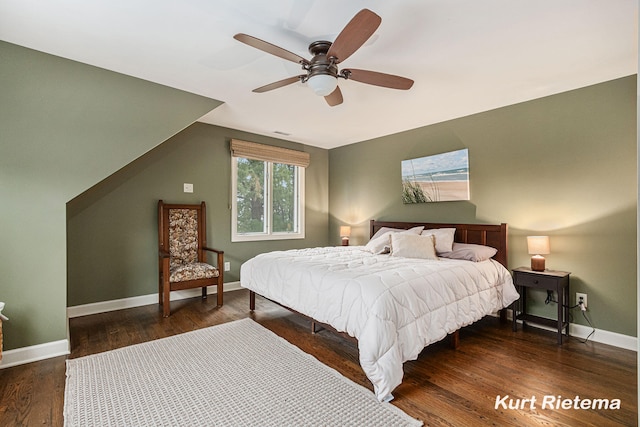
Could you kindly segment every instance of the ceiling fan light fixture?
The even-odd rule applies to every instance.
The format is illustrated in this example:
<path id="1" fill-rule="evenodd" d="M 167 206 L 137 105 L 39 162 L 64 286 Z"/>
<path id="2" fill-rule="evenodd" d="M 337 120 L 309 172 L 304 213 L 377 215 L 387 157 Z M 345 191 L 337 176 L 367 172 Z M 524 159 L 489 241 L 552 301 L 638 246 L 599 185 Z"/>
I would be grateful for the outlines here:
<path id="1" fill-rule="evenodd" d="M 326 96 L 332 93 L 336 89 L 338 82 L 336 77 L 332 75 L 328 74 L 317 74 L 310 77 L 307 81 L 307 85 L 313 90 L 316 95 L 321 96 Z"/>

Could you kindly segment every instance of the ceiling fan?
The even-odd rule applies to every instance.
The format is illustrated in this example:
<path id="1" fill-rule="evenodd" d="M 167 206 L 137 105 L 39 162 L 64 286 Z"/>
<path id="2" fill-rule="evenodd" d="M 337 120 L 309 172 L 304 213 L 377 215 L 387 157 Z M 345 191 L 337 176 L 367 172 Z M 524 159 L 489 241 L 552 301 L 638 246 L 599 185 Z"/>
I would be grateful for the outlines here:
<path id="1" fill-rule="evenodd" d="M 307 49 L 314 56 L 309 60 L 275 45 L 249 35 L 241 33 L 234 35 L 235 39 L 248 45 L 284 59 L 300 64 L 305 73 L 268 84 L 252 91 L 258 93 L 265 92 L 298 82 L 306 83 L 318 96 L 323 96 L 330 106 L 335 106 L 343 103 L 343 97 L 338 85 L 338 78 L 349 79 L 363 83 L 395 89 L 408 90 L 414 84 L 413 80 L 403 77 L 373 71 L 356 69 L 347 69 L 339 70 L 337 65 L 349 57 L 367 41 L 377 29 L 381 22 L 380 16 L 367 9 L 363 9 L 355 15 L 339 34 L 333 43 L 322 40 L 312 42 Z"/>

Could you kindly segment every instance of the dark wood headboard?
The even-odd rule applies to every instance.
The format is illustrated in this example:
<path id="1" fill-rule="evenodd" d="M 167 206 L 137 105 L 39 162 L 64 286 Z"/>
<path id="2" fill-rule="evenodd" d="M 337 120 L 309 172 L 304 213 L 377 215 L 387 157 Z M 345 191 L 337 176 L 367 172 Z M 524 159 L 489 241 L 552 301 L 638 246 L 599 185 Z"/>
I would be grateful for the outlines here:
<path id="1" fill-rule="evenodd" d="M 507 249 L 508 227 L 506 223 L 496 224 L 453 224 L 433 223 L 411 222 L 399 222 L 370 220 L 370 237 L 374 235 L 380 228 L 385 227 L 405 229 L 409 229 L 418 226 L 423 226 L 427 229 L 442 228 L 456 228 L 455 238 L 455 242 L 477 244 L 493 247 L 499 250 L 493 258 L 507 268 Z"/>

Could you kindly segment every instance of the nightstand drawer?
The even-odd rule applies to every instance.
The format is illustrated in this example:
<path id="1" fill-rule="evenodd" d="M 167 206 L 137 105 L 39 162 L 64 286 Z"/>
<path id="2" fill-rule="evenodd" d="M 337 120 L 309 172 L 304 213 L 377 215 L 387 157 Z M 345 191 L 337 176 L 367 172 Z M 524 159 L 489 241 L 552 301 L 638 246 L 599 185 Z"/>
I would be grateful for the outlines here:
<path id="1" fill-rule="evenodd" d="M 523 273 L 521 272 L 514 272 L 514 283 L 519 286 L 535 287 L 547 289 L 553 289 L 556 287 L 558 278 L 554 277 L 547 277 L 540 275 Z"/>

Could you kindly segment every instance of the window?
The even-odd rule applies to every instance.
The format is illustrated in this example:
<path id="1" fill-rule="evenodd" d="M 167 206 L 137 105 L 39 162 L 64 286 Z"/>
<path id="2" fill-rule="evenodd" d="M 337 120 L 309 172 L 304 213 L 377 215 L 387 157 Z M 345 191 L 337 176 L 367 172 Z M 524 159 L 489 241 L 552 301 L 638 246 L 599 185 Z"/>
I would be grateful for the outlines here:
<path id="1" fill-rule="evenodd" d="M 305 167 L 308 163 L 308 154 L 296 151 L 233 140 L 231 144 L 232 156 L 232 242 L 304 238 L 304 183 Z M 305 154 L 306 162 L 294 161 L 288 155 L 293 151 L 296 155 Z"/>

